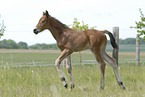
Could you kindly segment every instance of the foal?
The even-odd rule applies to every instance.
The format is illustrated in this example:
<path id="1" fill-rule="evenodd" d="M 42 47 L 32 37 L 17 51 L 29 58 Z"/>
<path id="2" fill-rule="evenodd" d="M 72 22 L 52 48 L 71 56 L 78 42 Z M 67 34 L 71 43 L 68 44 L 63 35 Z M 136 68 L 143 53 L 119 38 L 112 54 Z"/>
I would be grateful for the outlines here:
<path id="1" fill-rule="evenodd" d="M 118 69 L 115 60 L 108 55 L 105 51 L 107 42 L 106 35 L 104 34 L 108 34 L 110 38 L 111 43 L 113 47 L 113 48 L 117 48 L 117 45 L 113 36 L 110 32 L 106 30 L 104 31 L 100 31 L 92 29 L 87 30 L 83 31 L 77 31 L 69 28 L 58 20 L 52 17 L 48 14 L 48 11 L 44 12 L 43 11 L 43 15 L 40 19 L 34 30 L 34 33 L 37 34 L 41 32 L 46 29 L 47 29 L 51 32 L 57 43 L 57 45 L 62 52 L 55 62 L 55 65 L 59 73 L 61 81 L 62 81 L 65 88 L 69 87 L 68 86 L 66 82 L 62 72 L 60 68 L 60 64 L 63 59 L 67 58 L 69 61 L 68 60 L 66 66 L 70 79 L 70 85 L 71 89 L 74 88 L 74 84 L 72 76 L 72 69 L 69 55 L 70 55 L 74 52 L 82 51 L 83 50 L 90 49 L 94 55 L 99 65 L 101 73 L 101 84 L 100 89 L 103 89 L 104 87 L 104 82 L 105 68 L 106 64 L 105 61 L 107 61 L 112 67 L 114 71 L 117 81 L 119 85 L 122 89 L 125 89 L 118 73 Z"/>

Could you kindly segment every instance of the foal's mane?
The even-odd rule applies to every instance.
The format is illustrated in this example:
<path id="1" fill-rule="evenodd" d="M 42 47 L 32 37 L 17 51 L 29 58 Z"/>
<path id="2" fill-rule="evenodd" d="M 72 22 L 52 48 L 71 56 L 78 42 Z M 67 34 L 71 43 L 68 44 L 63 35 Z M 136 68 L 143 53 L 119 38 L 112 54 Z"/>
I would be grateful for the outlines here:
<path id="1" fill-rule="evenodd" d="M 68 26 L 64 24 L 54 17 L 52 17 L 55 21 L 62 25 L 64 28 L 69 29 L 70 29 Z"/>

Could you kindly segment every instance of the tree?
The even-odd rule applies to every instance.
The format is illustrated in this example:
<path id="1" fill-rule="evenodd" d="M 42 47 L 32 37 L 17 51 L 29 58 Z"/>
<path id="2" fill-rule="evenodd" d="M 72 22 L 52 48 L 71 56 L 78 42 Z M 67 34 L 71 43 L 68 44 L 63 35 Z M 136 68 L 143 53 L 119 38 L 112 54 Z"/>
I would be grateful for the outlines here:
<path id="1" fill-rule="evenodd" d="M 92 27 L 89 28 L 88 24 L 85 24 L 83 20 L 82 23 L 82 25 L 80 25 L 81 23 L 76 19 L 78 18 L 74 18 L 73 24 L 68 26 L 71 27 L 73 29 L 81 31 L 83 30 L 92 29 L 96 28 L 96 26 Z"/>
<path id="2" fill-rule="evenodd" d="M 18 49 L 18 45 L 15 41 L 8 39 L 10 40 L 3 39 L 5 40 L 0 41 L 0 48 L 11 49 Z"/>
<path id="3" fill-rule="evenodd" d="M 143 12 L 142 13 L 141 9 L 139 9 L 141 15 L 140 16 L 141 20 L 138 22 L 134 22 L 136 23 L 136 27 L 130 27 L 133 28 L 138 29 L 137 32 L 138 32 L 137 36 L 140 37 L 140 36 L 144 36 L 143 40 L 145 41 L 145 18 Z"/>
<path id="4" fill-rule="evenodd" d="M 28 46 L 26 42 L 19 42 L 18 45 L 19 49 L 28 49 Z"/>
<path id="5" fill-rule="evenodd" d="M 42 50 L 46 49 L 44 50 L 51 49 L 55 50 L 53 49 L 57 50 L 58 49 L 56 45 L 57 44 L 36 44 L 28 47 L 31 49 L 39 49 L 41 50 L 44 49 Z"/>
<path id="6" fill-rule="evenodd" d="M 6 26 L 5 28 L 4 24 L 4 19 L 1 23 L 1 19 L 0 21 L 0 39 L 2 35 L 3 36 Z M 0 17 L 1 18 L 1 15 Z"/>
<path id="7" fill-rule="evenodd" d="M 18 49 L 18 44 L 13 40 L 10 39 L 8 40 L 7 49 Z"/>

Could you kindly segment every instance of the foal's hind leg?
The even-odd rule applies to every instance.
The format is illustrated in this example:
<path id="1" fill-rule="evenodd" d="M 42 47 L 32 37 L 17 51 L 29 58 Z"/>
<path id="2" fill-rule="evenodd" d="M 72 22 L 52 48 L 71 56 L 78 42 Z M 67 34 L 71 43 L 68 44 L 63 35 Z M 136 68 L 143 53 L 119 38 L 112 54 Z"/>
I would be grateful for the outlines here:
<path id="1" fill-rule="evenodd" d="M 105 68 L 106 64 L 101 54 L 100 50 L 96 50 L 99 52 L 94 53 L 96 59 L 99 65 L 101 73 L 101 81 L 99 90 L 102 89 L 104 89 L 105 82 L 104 81 L 105 72 Z"/>
<path id="2" fill-rule="evenodd" d="M 72 73 L 71 60 L 71 56 L 70 54 L 67 58 L 66 62 L 66 66 L 68 74 L 70 78 L 70 89 L 74 88 L 75 84 L 74 86 L 74 82 L 72 77 Z"/>
<path id="3" fill-rule="evenodd" d="M 112 58 L 104 51 L 103 54 L 103 58 L 110 64 L 113 69 L 116 76 L 117 81 L 119 85 L 122 89 L 125 89 L 124 85 L 123 87 L 123 82 L 121 80 L 119 75 L 117 66 L 115 60 Z"/>

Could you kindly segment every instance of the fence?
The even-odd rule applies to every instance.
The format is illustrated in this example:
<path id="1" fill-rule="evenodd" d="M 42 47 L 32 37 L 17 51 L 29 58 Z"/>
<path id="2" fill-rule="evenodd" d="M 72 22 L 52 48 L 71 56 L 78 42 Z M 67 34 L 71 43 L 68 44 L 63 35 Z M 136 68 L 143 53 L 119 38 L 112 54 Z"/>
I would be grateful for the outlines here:
<path id="1" fill-rule="evenodd" d="M 60 51 L 52 50 L 51 51 L 45 50 L 1 50 L 0 53 L 0 67 L 27 67 L 44 66 L 54 66 L 55 61 L 60 54 Z M 73 53 L 72 56 L 72 65 L 96 65 L 97 63 L 94 56 L 91 52 L 90 50 L 86 50 L 88 51 L 83 51 L 79 53 Z M 135 58 L 136 60 L 136 53 L 134 52 L 128 52 L 128 47 L 127 50 L 127 52 L 119 52 L 119 65 L 122 64 L 129 64 L 131 65 L 136 63 Z M 140 63 L 144 64 L 145 62 L 145 52 L 141 52 Z M 111 56 L 112 56 L 112 52 L 106 52 Z M 125 49 L 122 51 L 125 51 L 126 49 L 125 47 L 124 47 L 119 50 Z"/>
<path id="2" fill-rule="evenodd" d="M 119 52 L 119 57 L 118 55 L 119 60 L 118 58 L 118 64 L 134 64 L 135 66 L 136 62 L 136 52 Z M 82 65 L 93 64 L 97 64 L 96 60 L 92 57 L 93 58 L 87 58 L 87 57 L 85 53 L 87 52 L 82 52 Z M 140 59 L 140 63 L 143 64 L 145 63 L 145 52 L 142 52 L 141 55 Z M 110 56 L 112 56 L 112 52 L 106 52 L 109 53 Z"/>

